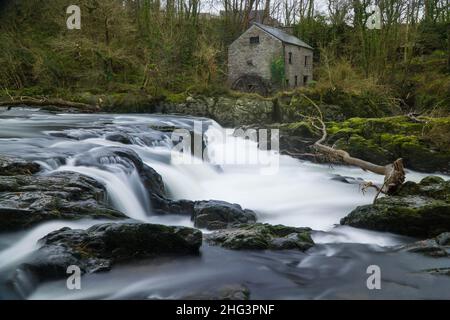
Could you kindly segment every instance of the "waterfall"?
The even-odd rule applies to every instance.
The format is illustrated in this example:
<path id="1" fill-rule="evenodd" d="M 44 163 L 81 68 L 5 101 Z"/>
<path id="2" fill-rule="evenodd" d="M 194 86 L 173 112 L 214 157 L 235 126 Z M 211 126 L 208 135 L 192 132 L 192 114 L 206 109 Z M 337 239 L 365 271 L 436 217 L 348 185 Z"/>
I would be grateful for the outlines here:
<path id="1" fill-rule="evenodd" d="M 105 186 L 109 199 L 115 209 L 122 212 L 131 218 L 147 222 L 150 209 L 150 204 L 143 185 L 136 170 L 133 170 L 131 174 L 128 174 L 122 170 L 109 171 L 100 169 L 93 167 L 68 165 L 64 165 L 53 171 L 53 172 L 64 171 L 70 171 L 79 173 L 90 177 L 101 183 Z"/>

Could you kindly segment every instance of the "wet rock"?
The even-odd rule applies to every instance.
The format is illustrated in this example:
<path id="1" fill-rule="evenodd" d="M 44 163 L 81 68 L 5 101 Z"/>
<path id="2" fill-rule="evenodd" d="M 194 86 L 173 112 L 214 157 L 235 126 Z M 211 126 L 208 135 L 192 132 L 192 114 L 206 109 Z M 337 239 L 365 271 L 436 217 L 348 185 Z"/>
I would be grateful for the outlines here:
<path id="1" fill-rule="evenodd" d="M 272 122 L 273 112 L 273 102 L 269 99 L 242 96 L 238 98 L 220 97 L 217 100 L 210 108 L 210 112 L 214 117 L 214 119 L 224 126 L 234 126 L 246 124 L 263 123 L 268 123 Z"/>
<path id="2" fill-rule="evenodd" d="M 370 205 L 359 206 L 347 216 L 341 220 L 341 224 L 356 227 L 380 231 L 384 231 L 422 238 L 426 238 L 433 237 L 450 230 L 450 181 L 446 181 L 439 177 L 428 177 L 423 179 L 420 183 L 408 182 L 403 185 L 394 195 L 377 199 L 375 203 Z"/>
<path id="3" fill-rule="evenodd" d="M 10 157 L 8 156 L 0 155 L 0 176 L 28 175 L 36 173 L 40 170 L 40 166 L 37 163 L 26 161 L 22 159 Z"/>
<path id="4" fill-rule="evenodd" d="M 430 269 L 424 270 L 424 272 L 435 275 L 441 275 L 450 276 L 450 268 L 432 268 L 434 269 Z"/>
<path id="5" fill-rule="evenodd" d="M 244 209 L 239 204 L 233 204 L 223 201 L 212 200 L 206 201 L 172 200 L 165 197 L 152 194 L 151 199 L 153 212 L 157 214 L 173 214 L 190 216 L 193 222 L 195 227 L 214 230 L 229 228 L 242 223 L 255 223 L 257 219 L 256 215 L 252 210 Z"/>
<path id="6" fill-rule="evenodd" d="M 151 197 L 152 209 L 155 214 L 172 214 L 192 216 L 194 212 L 194 208 L 195 202 L 188 200 L 175 200 L 169 199 L 163 196 L 160 196 L 156 194 L 152 194 Z"/>
<path id="7" fill-rule="evenodd" d="M 269 99 L 262 98 L 255 95 L 251 96 L 230 97 L 226 96 L 222 96 L 214 98 L 199 95 L 194 97 L 187 97 L 184 101 L 176 103 L 172 102 L 164 102 L 159 105 L 156 110 L 158 112 L 176 114 L 187 114 L 202 117 L 207 117 L 215 120 L 224 126 L 234 127 L 245 124 L 264 123 L 268 123 L 272 121 L 273 115 L 273 102 Z"/>
<path id="8" fill-rule="evenodd" d="M 86 230 L 78 230 L 67 228 L 63 228 L 47 235 L 37 243 L 41 246 L 21 268 L 40 280 L 61 278 L 67 276 L 67 268 L 72 265 L 78 266 L 82 273 L 92 273 L 110 270 L 111 266 L 118 262 L 155 257 L 163 255 L 177 255 L 198 254 L 202 241 L 202 233 L 196 229 L 181 227 L 173 227 L 153 224 L 131 223 L 109 223 L 96 225 Z"/>
<path id="9" fill-rule="evenodd" d="M 133 144 L 131 137 L 127 135 L 124 133 L 110 133 L 105 136 L 105 139 L 111 141 L 118 142 L 124 144 Z"/>
<path id="10" fill-rule="evenodd" d="M 75 140 L 80 140 L 78 141 L 94 138 L 99 138 L 102 134 L 103 129 L 88 129 L 84 130 L 68 129 L 70 130 L 48 132 L 50 133 L 47 133 L 51 136 L 55 137 L 68 139 Z"/>
<path id="11" fill-rule="evenodd" d="M 437 243 L 438 244 L 442 246 L 450 246 L 450 232 L 446 232 L 437 236 L 435 239 Z"/>
<path id="12" fill-rule="evenodd" d="M 186 295 L 179 299 L 194 300 L 248 300 L 250 297 L 250 291 L 245 285 L 235 284 L 227 285 L 217 288 L 213 288 L 200 292 L 193 292 Z"/>
<path id="13" fill-rule="evenodd" d="M 428 239 L 415 242 L 401 247 L 401 250 L 411 252 L 418 253 L 429 256 L 434 257 L 446 257 L 450 255 L 450 232 L 445 232 L 432 239 Z"/>
<path id="14" fill-rule="evenodd" d="M 418 196 L 427 197 L 439 200 L 450 201 L 450 181 L 447 181 L 440 177 L 436 176 L 429 176 L 422 179 L 420 183 L 416 183 L 409 181 L 405 182 L 403 186 L 397 191 L 396 196 Z"/>
<path id="15" fill-rule="evenodd" d="M 0 176 L 0 232 L 10 231 L 27 228 L 40 222 L 57 219 L 68 219 L 95 218 L 114 219 L 125 218 L 125 215 L 109 207 L 106 201 L 106 192 L 103 185 L 93 179 L 77 173 L 67 172 L 62 172 L 45 176 Z"/>
<path id="16" fill-rule="evenodd" d="M 95 152 L 89 151 L 78 156 L 75 163 L 76 165 L 95 166 L 104 169 L 108 165 L 120 165 L 131 173 L 135 169 L 137 170 L 142 182 L 151 195 L 153 193 L 162 196 L 165 194 L 165 188 L 161 176 L 152 168 L 146 165 L 135 151 L 127 148 L 115 147 L 105 147 L 96 149 Z"/>
<path id="17" fill-rule="evenodd" d="M 348 176 L 344 176 L 337 174 L 335 174 L 331 179 L 331 180 L 340 182 L 348 184 L 361 184 L 364 180 L 360 178 L 356 178 Z"/>
<path id="18" fill-rule="evenodd" d="M 272 250 L 293 249 L 304 251 L 312 247 L 314 243 L 311 237 L 311 228 L 303 228 L 289 227 L 281 225 L 258 224 L 243 224 L 231 229 L 226 229 L 218 231 L 205 235 L 205 240 L 214 245 L 219 245 L 225 248 L 237 250 L 264 250 L 268 249 Z"/>
<path id="19" fill-rule="evenodd" d="M 409 244 L 403 247 L 402 250 L 410 252 L 418 253 L 433 257 L 444 257 L 448 256 L 447 250 L 444 246 L 440 246 L 436 241 L 435 239 L 427 239 L 429 240 L 424 240 L 416 242 L 412 244 Z"/>
<path id="20" fill-rule="evenodd" d="M 212 200 L 210 201 L 201 201 L 195 202 L 192 218 L 194 225 L 199 228 L 204 228 L 212 230 L 225 229 L 237 224 L 248 223 L 256 223 L 256 215 L 253 211 L 245 209 L 245 211 L 239 204 L 232 204 L 222 201 L 216 201 Z"/>
<path id="21" fill-rule="evenodd" d="M 163 181 L 161 175 L 152 168 L 143 163 L 142 159 L 138 155 L 137 153 L 129 149 L 124 148 L 124 149 L 117 148 L 109 149 L 111 152 L 120 157 L 128 159 L 134 164 L 145 187 L 152 193 L 159 195 L 165 195 L 165 189 Z"/>

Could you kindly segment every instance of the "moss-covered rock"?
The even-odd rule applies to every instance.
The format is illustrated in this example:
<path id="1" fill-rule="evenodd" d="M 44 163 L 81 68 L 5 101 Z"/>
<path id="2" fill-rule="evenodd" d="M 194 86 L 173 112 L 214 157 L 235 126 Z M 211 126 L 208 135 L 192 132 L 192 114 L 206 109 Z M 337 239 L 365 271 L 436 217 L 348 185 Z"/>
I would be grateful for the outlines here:
<path id="1" fill-rule="evenodd" d="M 86 230 L 74 230 L 66 227 L 48 234 L 38 242 L 40 247 L 27 261 L 21 268 L 41 280 L 66 277 L 66 271 L 69 265 L 75 265 L 79 267 L 82 273 L 90 273 L 109 270 L 113 264 L 124 261 L 156 257 L 163 255 L 175 255 L 198 254 L 202 241 L 202 233 L 198 230 L 190 228 L 138 223 L 107 223 L 96 225 Z"/>
<path id="2" fill-rule="evenodd" d="M 253 211 L 246 209 L 244 210 L 239 204 L 232 204 L 222 201 L 197 201 L 194 206 L 192 218 L 195 226 L 199 228 L 204 228 L 212 230 L 223 229 L 231 227 L 236 224 L 249 223 L 256 223 L 256 215 Z"/>
<path id="3" fill-rule="evenodd" d="M 279 94 L 279 98 L 284 122 L 290 122 L 301 121 L 304 114 L 316 114 L 316 111 L 309 98 L 320 107 L 325 121 L 342 121 L 354 117 L 362 117 L 366 118 L 373 117 L 384 117 L 398 114 L 400 109 L 397 103 L 394 99 L 390 99 L 386 92 L 376 91 L 370 91 L 352 92 L 343 90 L 339 88 L 329 88 L 325 90 L 319 90 L 313 87 L 309 88 L 304 88 L 291 92 L 287 92 Z M 309 99 L 304 98 L 305 94 Z"/>
<path id="4" fill-rule="evenodd" d="M 238 95 L 222 95 L 213 97 L 200 95 L 188 96 L 182 101 L 164 100 L 154 104 L 154 108 L 152 112 L 157 112 L 171 114 L 184 114 L 194 116 L 211 118 L 226 127 L 236 127 L 242 125 L 254 124 L 256 123 L 263 124 L 272 123 L 274 115 L 274 106 L 272 100 L 257 95 L 243 94 Z"/>
<path id="5" fill-rule="evenodd" d="M 411 182 L 407 182 L 393 195 L 377 199 L 374 204 L 362 206 L 358 207 L 347 216 L 341 220 L 341 224 L 362 228 L 375 230 L 392 232 L 410 236 L 425 238 L 436 236 L 441 233 L 450 231 L 450 181 L 446 181 L 438 177 L 426 177 L 418 184 Z"/>
<path id="6" fill-rule="evenodd" d="M 352 156 L 382 165 L 389 164 L 399 158 L 403 158 L 406 168 L 426 172 L 450 172 L 450 118 L 423 118 L 423 122 L 415 122 L 403 116 L 384 118 L 352 118 L 342 122 L 327 122 L 328 139 L 326 143 L 331 146 L 348 151 Z M 312 144 L 320 137 L 320 133 L 305 121 L 291 123 L 279 124 L 272 124 L 270 128 L 280 128 L 280 150 L 289 153 L 310 153 Z"/>
<path id="7" fill-rule="evenodd" d="M 427 172 L 441 171 L 447 173 L 450 169 L 450 140 L 445 134 L 450 128 L 450 118 L 423 118 L 421 122 L 415 122 L 407 117 L 399 116 L 398 117 L 365 119 L 359 118 L 349 119 L 341 123 L 328 123 L 329 136 L 328 141 L 330 145 L 334 144 L 338 147 L 348 151 L 352 156 L 357 157 L 380 164 L 386 164 L 403 157 L 406 167 L 415 170 Z"/>
<path id="8" fill-rule="evenodd" d="M 307 228 L 303 228 L 289 227 L 281 225 L 275 225 L 256 223 L 258 224 L 243 224 L 230 229 L 222 230 L 206 235 L 206 241 L 212 244 L 221 246 L 229 249 L 240 250 L 264 250 L 268 249 L 272 250 L 293 249 L 304 251 L 308 249 L 314 245 L 311 235 L 311 229 Z"/>

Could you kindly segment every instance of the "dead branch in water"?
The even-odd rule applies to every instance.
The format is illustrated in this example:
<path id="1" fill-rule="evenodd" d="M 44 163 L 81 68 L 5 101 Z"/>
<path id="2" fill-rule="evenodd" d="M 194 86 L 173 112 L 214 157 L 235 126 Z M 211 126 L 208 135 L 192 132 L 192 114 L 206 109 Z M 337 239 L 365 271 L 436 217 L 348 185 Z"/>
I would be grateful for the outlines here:
<path id="1" fill-rule="evenodd" d="M 324 144 L 327 138 L 326 124 L 323 120 L 323 116 L 319 106 L 313 101 L 305 95 L 303 95 L 315 108 L 318 112 L 318 116 L 307 116 L 305 117 L 315 129 L 319 130 L 323 134 L 313 145 L 315 150 L 327 157 L 332 161 L 340 162 L 359 167 L 364 170 L 372 172 L 381 175 L 385 175 L 383 186 L 379 187 L 370 182 L 366 183 L 362 186 L 363 191 L 370 187 L 377 189 L 377 193 L 374 200 L 375 201 L 378 197 L 380 193 L 386 194 L 390 194 L 395 191 L 398 187 L 404 183 L 405 179 L 405 173 L 402 159 L 400 158 L 396 160 L 392 163 L 384 166 L 375 164 L 358 158 L 353 157 L 347 152 L 343 150 L 328 146 Z"/>

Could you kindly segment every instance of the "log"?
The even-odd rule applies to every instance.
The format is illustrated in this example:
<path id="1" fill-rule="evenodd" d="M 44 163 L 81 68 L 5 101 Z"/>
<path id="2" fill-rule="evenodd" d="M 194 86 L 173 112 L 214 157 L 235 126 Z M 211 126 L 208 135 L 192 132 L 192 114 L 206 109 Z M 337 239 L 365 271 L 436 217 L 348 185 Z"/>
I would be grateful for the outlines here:
<path id="1" fill-rule="evenodd" d="M 400 158 L 396 160 L 392 163 L 384 166 L 375 164 L 358 158 L 352 157 L 347 151 L 328 146 L 324 144 L 327 138 L 326 124 L 323 120 L 322 112 L 317 104 L 306 96 L 303 95 L 316 109 L 320 115 L 313 117 L 309 116 L 307 117 L 313 127 L 320 130 L 322 134 L 319 140 L 316 141 L 313 146 L 316 151 L 334 160 L 347 164 L 359 167 L 364 170 L 372 172 L 380 175 L 384 175 L 384 182 L 382 187 L 380 188 L 371 183 L 367 183 L 365 187 L 373 187 L 377 189 L 377 193 L 374 200 L 376 200 L 380 193 L 391 194 L 403 184 L 405 180 L 405 174 L 403 160 Z M 320 123 L 318 126 L 316 122 Z"/>
<path id="2" fill-rule="evenodd" d="M 53 106 L 67 108 L 72 108 L 81 109 L 85 111 L 98 111 L 98 106 L 91 105 L 83 103 L 63 100 L 58 98 L 54 99 L 37 99 L 25 97 L 20 97 L 13 100 L 7 101 L 0 101 L 0 106 L 18 106 L 22 105 L 33 106 Z"/>

